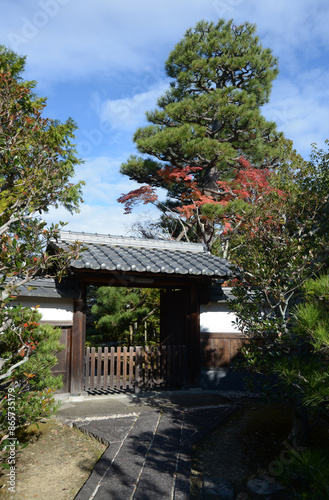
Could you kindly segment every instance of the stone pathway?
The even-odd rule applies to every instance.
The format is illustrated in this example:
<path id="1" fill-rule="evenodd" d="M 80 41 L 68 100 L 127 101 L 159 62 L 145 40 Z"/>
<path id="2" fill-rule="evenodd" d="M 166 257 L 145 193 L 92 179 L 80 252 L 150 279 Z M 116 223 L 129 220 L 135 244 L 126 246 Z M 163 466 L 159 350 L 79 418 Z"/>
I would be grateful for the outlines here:
<path id="1" fill-rule="evenodd" d="M 153 410 L 146 413 L 134 413 L 81 419 L 73 423 L 81 430 L 96 437 L 109 446 L 96 465 L 90 477 L 74 500 L 167 500 L 184 500 L 190 498 L 191 449 L 194 444 L 217 426 L 238 407 L 224 404 L 193 408 L 162 410 Z"/>

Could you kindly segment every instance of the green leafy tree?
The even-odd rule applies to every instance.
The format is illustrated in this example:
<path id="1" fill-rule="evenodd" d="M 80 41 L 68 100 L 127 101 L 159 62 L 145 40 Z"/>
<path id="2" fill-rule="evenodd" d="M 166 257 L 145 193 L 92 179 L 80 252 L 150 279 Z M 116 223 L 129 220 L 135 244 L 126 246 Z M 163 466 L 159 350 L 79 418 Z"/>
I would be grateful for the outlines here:
<path id="1" fill-rule="evenodd" d="M 266 121 L 261 114 L 261 108 L 269 99 L 272 82 L 278 72 L 277 61 L 269 49 L 264 49 L 255 33 L 255 26 L 247 23 L 236 27 L 232 20 L 227 22 L 222 19 L 215 24 L 203 21 L 198 23 L 194 29 L 189 29 L 168 57 L 166 64 L 167 75 L 172 79 L 170 89 L 158 101 L 158 107 L 155 111 L 147 113 L 148 126 L 138 129 L 134 136 L 135 145 L 142 156 L 132 156 L 121 167 L 121 172 L 145 186 L 120 197 L 119 202 L 125 203 L 128 213 L 136 202 L 154 202 L 168 218 L 179 220 L 181 227 L 176 239 L 190 239 L 203 242 L 211 249 L 215 233 L 213 221 L 202 216 L 202 204 L 195 203 L 193 207 L 193 217 L 188 218 L 180 217 L 179 208 L 195 198 L 197 188 L 197 196 L 216 201 L 222 197 L 218 182 L 229 177 L 237 159 L 243 156 L 257 168 L 273 167 L 279 164 L 283 153 L 281 141 L 282 134 L 277 133 L 275 123 Z M 157 187 L 167 189 L 168 200 L 161 204 L 154 195 Z M 192 191 L 186 184 L 193 180 Z"/>
<path id="2" fill-rule="evenodd" d="M 328 393 L 327 379 L 329 375 L 326 343 L 328 334 L 325 310 L 327 306 L 324 294 L 319 302 L 316 316 L 311 324 L 310 291 L 318 281 L 312 282 L 328 264 L 329 179 L 328 174 L 329 154 L 321 150 L 313 149 L 311 161 L 302 168 L 293 169 L 291 165 L 283 168 L 272 177 L 272 183 L 282 191 L 273 190 L 266 194 L 254 205 L 250 206 L 238 233 L 233 236 L 231 258 L 239 267 L 242 281 L 233 289 L 237 299 L 231 303 L 238 316 L 238 327 L 249 339 L 242 351 L 244 356 L 243 366 L 249 370 L 263 375 L 273 395 L 275 387 L 281 396 L 286 396 L 293 403 L 296 413 L 296 423 L 293 433 L 307 429 L 305 405 L 321 408 L 321 399 L 327 403 Z"/>
<path id="3" fill-rule="evenodd" d="M 46 253 L 49 240 L 57 237 L 58 230 L 62 223 L 48 227 L 41 217 L 51 207 L 63 206 L 71 211 L 77 210 L 81 197 L 81 183 L 73 184 L 69 180 L 74 174 L 74 168 L 80 163 L 72 142 L 76 126 L 71 119 L 61 123 L 43 117 L 47 101 L 34 93 L 35 82 L 22 80 L 25 59 L 0 46 L 0 236 L 1 252 L 0 275 L 0 378 L 1 384 L 0 407 L 5 407 L 7 390 L 14 388 L 21 395 L 31 389 L 27 408 L 40 403 L 41 409 L 45 384 L 51 388 L 58 388 L 58 383 L 50 376 L 48 371 L 55 361 L 53 354 L 58 348 L 57 333 L 39 326 L 37 314 L 31 310 L 12 306 L 12 301 L 17 295 L 22 284 L 32 281 L 36 277 L 56 274 L 59 278 L 65 271 L 67 263 L 78 255 L 79 246 L 75 244 L 67 251 L 52 255 Z M 23 376 L 24 372 L 28 374 L 26 381 Z"/>
<path id="4" fill-rule="evenodd" d="M 139 289 L 135 288 L 131 289 L 118 287 L 100 287 L 95 292 L 94 303 L 91 308 L 91 312 L 93 317 L 98 339 L 104 342 L 124 342 L 130 345 L 136 344 L 139 345 L 157 341 L 159 330 L 159 318 L 160 298 L 159 291 L 155 289 Z"/>
<path id="5" fill-rule="evenodd" d="M 65 347 L 60 343 L 61 330 L 48 325 L 40 325 L 41 315 L 37 312 L 37 308 L 33 309 L 24 308 L 20 304 L 13 307 L 11 324 L 1 337 L 1 353 L 10 360 L 13 352 L 18 352 L 18 356 L 22 360 L 30 353 L 27 361 L 22 364 L 17 363 L 8 380 L 3 384 L 1 407 L 2 413 L 0 417 L 0 433 L 8 433 L 8 415 L 13 410 L 15 414 L 15 427 L 20 427 L 29 423 L 37 421 L 50 415 L 57 406 L 53 397 L 54 391 L 62 386 L 61 378 L 52 374 L 51 369 L 57 362 L 56 353 Z M 8 406 L 8 394 L 15 403 L 13 407 Z M 8 367 L 11 361 L 7 361 Z"/>

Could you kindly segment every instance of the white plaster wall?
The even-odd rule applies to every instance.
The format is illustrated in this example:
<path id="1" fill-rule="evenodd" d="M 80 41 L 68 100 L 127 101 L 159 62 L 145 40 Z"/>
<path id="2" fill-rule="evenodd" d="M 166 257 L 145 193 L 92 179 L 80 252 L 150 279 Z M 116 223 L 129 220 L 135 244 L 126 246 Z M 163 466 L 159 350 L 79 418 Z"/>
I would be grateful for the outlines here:
<path id="1" fill-rule="evenodd" d="M 71 324 L 73 321 L 73 298 L 63 298 L 53 299 L 37 297 L 21 297 L 13 302 L 20 303 L 25 307 L 35 307 L 39 305 L 38 311 L 42 316 L 42 321 L 47 322 L 59 322 L 65 324 Z"/>
<path id="2" fill-rule="evenodd" d="M 227 303 L 210 303 L 209 305 L 200 305 L 200 331 L 206 333 L 204 332 L 225 333 L 229 333 L 240 332 L 231 322 L 236 319 L 236 315 L 230 311 Z"/>

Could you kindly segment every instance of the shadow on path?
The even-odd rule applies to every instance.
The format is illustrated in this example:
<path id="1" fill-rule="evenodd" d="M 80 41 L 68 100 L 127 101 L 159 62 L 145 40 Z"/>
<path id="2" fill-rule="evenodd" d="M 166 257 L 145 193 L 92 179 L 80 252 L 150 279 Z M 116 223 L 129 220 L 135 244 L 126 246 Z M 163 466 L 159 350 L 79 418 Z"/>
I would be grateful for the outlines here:
<path id="1" fill-rule="evenodd" d="M 76 422 L 75 425 L 83 431 L 110 444 L 96 465 L 91 475 L 74 500 L 129 500 L 164 500 L 168 499 L 181 500 L 190 498 L 191 449 L 193 445 L 214 429 L 238 407 L 226 404 L 197 407 L 178 408 L 173 400 L 160 411 L 154 398 L 150 403 L 157 409 L 135 415 L 120 416 L 119 418 L 106 418 Z M 144 398 L 143 404 L 147 403 Z"/>

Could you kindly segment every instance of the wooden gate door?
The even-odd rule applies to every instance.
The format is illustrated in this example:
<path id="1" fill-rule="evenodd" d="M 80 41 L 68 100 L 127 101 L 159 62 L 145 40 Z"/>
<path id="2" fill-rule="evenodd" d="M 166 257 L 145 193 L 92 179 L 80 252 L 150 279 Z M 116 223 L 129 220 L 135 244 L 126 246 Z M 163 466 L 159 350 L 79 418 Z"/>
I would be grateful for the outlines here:
<path id="1" fill-rule="evenodd" d="M 187 345 L 187 307 L 186 290 L 162 290 L 160 297 L 160 341 L 162 345 Z"/>
<path id="2" fill-rule="evenodd" d="M 54 375 L 62 375 L 63 379 L 63 387 L 56 392 L 63 392 L 65 393 L 70 392 L 70 382 L 71 360 L 71 347 L 72 327 L 62 327 L 62 335 L 59 341 L 67 347 L 62 351 L 57 354 L 58 362 L 53 368 L 52 371 Z"/>

